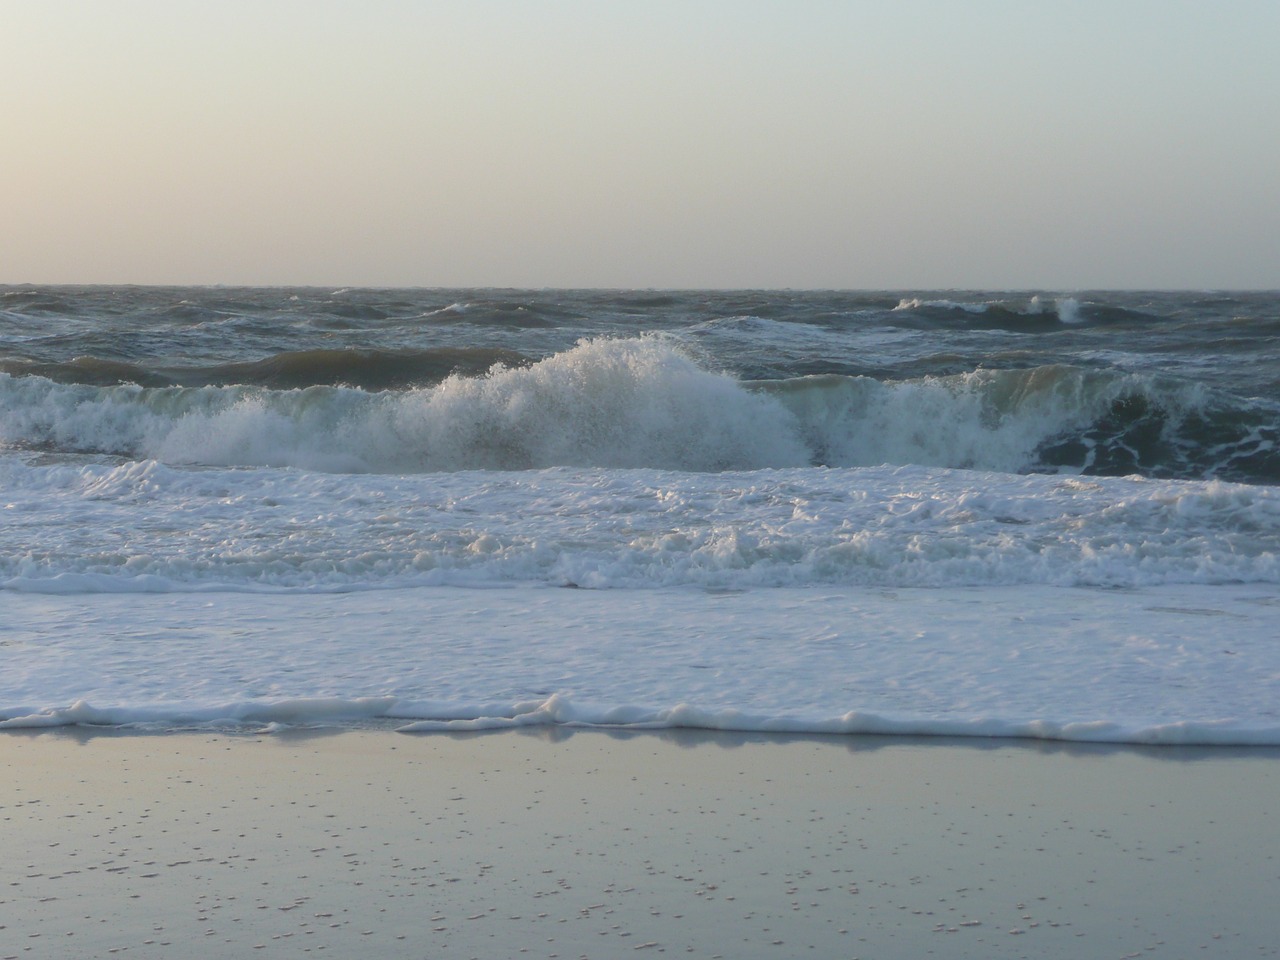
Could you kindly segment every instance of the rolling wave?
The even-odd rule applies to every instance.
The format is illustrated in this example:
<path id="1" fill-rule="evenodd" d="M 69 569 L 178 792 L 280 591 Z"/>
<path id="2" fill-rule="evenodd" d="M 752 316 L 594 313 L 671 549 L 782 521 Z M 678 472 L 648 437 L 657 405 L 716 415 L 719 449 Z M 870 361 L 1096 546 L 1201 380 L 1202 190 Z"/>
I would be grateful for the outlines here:
<path id="1" fill-rule="evenodd" d="M 744 381 L 701 367 L 666 337 L 588 340 L 534 364 L 516 353 L 472 349 L 389 355 L 372 351 L 310 351 L 189 372 L 190 385 L 121 383 L 121 364 L 98 364 L 110 385 L 67 383 L 31 371 L 0 373 L 0 444 L 13 448 L 221 466 L 290 466 L 333 472 L 420 472 L 577 466 L 715 471 L 802 466 L 838 467 L 907 464 L 1016 473 L 1058 472 L 1275 483 L 1280 477 L 1280 433 L 1275 410 L 1196 385 L 1147 375 L 1055 365 L 890 381 L 858 376 L 811 376 L 772 381 Z"/>
<path id="2" fill-rule="evenodd" d="M 194 367 L 155 366 L 84 355 L 62 363 L 40 363 L 24 360 L 0 361 L 0 373 L 40 376 L 60 383 L 102 386 L 134 384 L 142 387 L 247 385 L 280 389 L 299 389 L 321 385 L 357 387 L 371 391 L 437 384 L 453 374 L 478 375 L 498 364 L 518 367 L 531 361 L 516 351 L 497 348 L 463 347 L 444 347 L 423 350 L 321 349 L 281 353 L 259 360 Z"/>
<path id="3" fill-rule="evenodd" d="M 1015 473 L 1056 472 L 1273 483 L 1280 478 L 1280 429 L 1275 411 L 1255 401 L 1226 396 L 1198 385 L 1145 375 L 1050 364 L 1023 370 L 979 370 L 964 374 L 885 382 L 863 377 L 808 377 L 763 385 L 797 415 L 815 463 L 837 466 L 911 464 Z"/>

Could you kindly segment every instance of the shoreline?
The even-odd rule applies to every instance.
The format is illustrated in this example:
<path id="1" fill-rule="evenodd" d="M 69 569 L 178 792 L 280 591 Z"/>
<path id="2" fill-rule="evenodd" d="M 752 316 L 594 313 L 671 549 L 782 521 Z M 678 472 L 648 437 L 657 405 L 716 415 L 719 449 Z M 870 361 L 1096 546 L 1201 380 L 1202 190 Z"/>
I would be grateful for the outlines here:
<path id="1" fill-rule="evenodd" d="M 5 593 L 7 622 L 0 624 L 0 669 L 5 677 L 0 728 L 166 723 L 344 724 L 377 717 L 454 730 L 563 724 L 807 733 L 1005 737 L 1162 744 L 1279 745 L 1280 656 L 1272 637 L 1280 587 L 1255 584 L 1109 590 L 1020 586 L 884 590 L 860 587 L 790 588 L 737 592 L 438 587 L 329 594 L 162 593 L 48 595 Z"/>
<path id="2" fill-rule="evenodd" d="M 1121 747 L 1038 741 L 581 730 L 552 727 L 494 733 L 397 735 L 385 730 L 286 729 L 267 734 L 85 730 L 12 731 L 0 736 L 0 755 L 9 774 L 0 792 L 11 878 L 0 897 L 0 958 L 61 954 L 87 958 L 297 956 L 606 958 L 632 952 L 705 957 L 879 957 L 1280 956 L 1268 920 L 1280 895 L 1280 837 L 1273 808 L 1280 786 L 1280 748 Z"/>

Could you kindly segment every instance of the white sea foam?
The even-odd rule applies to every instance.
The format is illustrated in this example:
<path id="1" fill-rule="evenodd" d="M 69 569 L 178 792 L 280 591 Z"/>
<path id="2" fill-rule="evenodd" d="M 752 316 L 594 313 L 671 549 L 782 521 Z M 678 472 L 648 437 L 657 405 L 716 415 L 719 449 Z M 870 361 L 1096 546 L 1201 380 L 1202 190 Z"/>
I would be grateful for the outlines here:
<path id="1" fill-rule="evenodd" d="M 921 734 L 1141 743 L 1279 744 L 1280 722 L 1275 710 L 1280 663 L 1272 622 L 1280 597 L 1275 586 L 1182 587 L 1121 591 L 1033 587 L 929 590 L 791 589 L 729 593 L 671 590 L 659 594 L 543 589 L 470 590 L 446 588 L 323 596 L 172 595 L 137 597 L 8 597 L 0 638 L 0 728 L 69 725 L 346 724 L 379 719 L 410 731 L 494 729 L 533 725 L 675 726 L 801 733 Z"/>
<path id="2" fill-rule="evenodd" d="M 1129 587 L 1173 583 L 1280 582 L 1280 502 L 1274 488 L 1123 478 L 1028 476 L 922 468 L 797 469 L 718 473 L 596 469 L 361 476 L 278 470 L 181 469 L 153 461 L 93 466 L 29 466 L 10 457 L 0 461 L 5 551 L 0 556 L 0 587 L 23 592 L 238 590 L 359 590 L 408 585 L 530 582 L 612 588 L 691 586 L 734 589 L 813 584 L 946 586 L 988 584 L 1074 584 Z"/>

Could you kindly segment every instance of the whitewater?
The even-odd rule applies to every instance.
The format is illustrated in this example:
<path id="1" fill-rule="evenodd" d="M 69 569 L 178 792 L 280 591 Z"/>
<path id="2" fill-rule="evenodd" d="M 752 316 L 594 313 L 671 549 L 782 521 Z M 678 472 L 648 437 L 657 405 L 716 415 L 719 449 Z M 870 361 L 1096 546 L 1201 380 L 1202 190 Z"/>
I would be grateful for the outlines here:
<path id="1" fill-rule="evenodd" d="M 155 729 L 376 725 L 406 731 L 489 729 L 539 724 L 1039 738 L 1133 743 L 1280 744 L 1280 648 L 1273 620 L 1280 598 L 1280 297 L 1272 294 L 819 293 L 2 287 L 0 300 L 0 727 L 24 729 L 73 724 Z"/>

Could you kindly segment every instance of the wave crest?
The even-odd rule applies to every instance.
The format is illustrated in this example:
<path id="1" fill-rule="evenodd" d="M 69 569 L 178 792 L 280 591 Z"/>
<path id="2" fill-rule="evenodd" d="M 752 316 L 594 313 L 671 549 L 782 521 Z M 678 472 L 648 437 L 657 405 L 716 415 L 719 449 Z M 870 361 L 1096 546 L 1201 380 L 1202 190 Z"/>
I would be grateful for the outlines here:
<path id="1" fill-rule="evenodd" d="M 1054 365 L 1021 370 L 979 370 L 957 375 L 898 381 L 831 375 L 749 383 L 703 368 L 665 337 L 591 340 L 527 366 L 494 365 L 483 376 L 450 375 L 434 386 L 377 392 L 331 385 L 282 390 L 250 386 L 158 387 L 65 385 L 39 377 L 0 374 L 0 443 L 13 447 L 222 466 L 289 466 L 336 472 L 420 472 L 577 466 L 713 471 L 815 465 L 839 467 L 902 464 L 1012 472 L 1074 472 L 1270 482 L 1280 478 L 1280 438 L 1274 410 L 1190 384 L 1141 375 Z"/>
<path id="2" fill-rule="evenodd" d="M 1147 322 L 1154 318 L 1139 311 L 1070 297 L 1045 297 L 1034 295 L 1027 299 L 959 300 L 944 298 L 903 297 L 890 312 L 898 324 L 928 328 L 959 328 L 1004 330 L 1015 332 L 1051 331 L 1066 326 L 1097 325 Z"/>
<path id="3" fill-rule="evenodd" d="M 331 471 L 415 472 L 472 469 L 522 469 L 555 466 L 651 467 L 697 470 L 748 469 L 808 462 L 790 414 L 775 400 L 750 392 L 730 377 L 706 371 L 660 338 L 587 341 L 526 368 L 497 365 L 482 377 L 451 375 L 435 387 L 375 394 L 351 388 L 321 387 L 282 391 L 242 387 L 158 388 L 61 385 L 42 378 L 0 375 L 0 442 L 20 447 L 150 458 L 172 463 L 255 466 L 292 466 Z"/>

